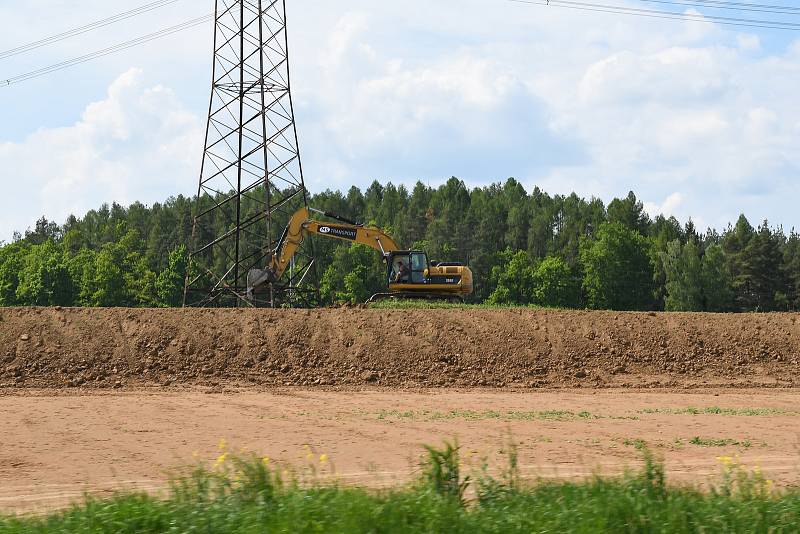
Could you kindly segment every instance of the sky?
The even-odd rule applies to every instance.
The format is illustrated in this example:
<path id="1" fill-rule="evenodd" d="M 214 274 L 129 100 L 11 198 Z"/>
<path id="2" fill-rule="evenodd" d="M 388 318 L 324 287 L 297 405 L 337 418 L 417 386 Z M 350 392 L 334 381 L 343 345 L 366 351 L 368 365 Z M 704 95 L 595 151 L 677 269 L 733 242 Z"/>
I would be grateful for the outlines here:
<path id="1" fill-rule="evenodd" d="M 412 186 L 418 180 L 435 187 L 455 175 L 474 188 L 516 177 L 530 192 L 536 185 L 548 193 L 599 197 L 607 202 L 634 190 L 652 216 L 663 214 L 721 230 L 743 213 L 756 225 L 767 218 L 772 226 L 800 227 L 800 33 L 569 10 L 498 0 L 407 0 L 403 2 L 287 0 L 296 119 L 307 186 L 312 192 L 369 185 L 374 179 Z M 0 88 L 0 242 L 29 227 L 42 215 L 59 222 L 109 202 L 150 204 L 178 194 L 193 195 L 197 190 L 211 79 L 212 28 L 211 22 L 182 33 L 23 83 Z M 146 0 L 0 0 L 0 51 L 143 5 Z M 77 56 L 212 12 L 212 1 L 178 0 L 168 7 L 16 57 L 0 59 L 0 80 Z"/>

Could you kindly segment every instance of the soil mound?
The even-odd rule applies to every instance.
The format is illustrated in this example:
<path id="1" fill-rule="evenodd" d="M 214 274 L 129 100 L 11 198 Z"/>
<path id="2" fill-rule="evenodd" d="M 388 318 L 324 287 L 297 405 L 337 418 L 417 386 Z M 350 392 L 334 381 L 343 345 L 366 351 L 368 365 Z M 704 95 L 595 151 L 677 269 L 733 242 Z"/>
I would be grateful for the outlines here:
<path id="1" fill-rule="evenodd" d="M 109 388 L 183 385 L 202 386 L 476 387 L 611 387 L 800 386 L 800 314 L 720 314 L 573 312 L 518 309 L 500 310 L 400 310 L 332 309 L 318 310 L 110 309 L 15 308 L 0 310 L 0 388 Z"/>

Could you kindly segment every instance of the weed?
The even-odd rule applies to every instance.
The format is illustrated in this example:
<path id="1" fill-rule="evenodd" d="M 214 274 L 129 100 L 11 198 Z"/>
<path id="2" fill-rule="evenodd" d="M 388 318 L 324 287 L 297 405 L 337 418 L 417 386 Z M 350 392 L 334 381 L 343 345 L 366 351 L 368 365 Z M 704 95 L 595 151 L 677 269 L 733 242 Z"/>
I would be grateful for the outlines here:
<path id="1" fill-rule="evenodd" d="M 227 455 L 218 467 L 194 469 L 174 481 L 169 495 L 161 499 L 141 493 L 123 493 L 107 499 L 87 498 L 83 503 L 47 516 L 0 517 L 0 534 L 154 533 L 211 532 L 222 534 L 250 532 L 403 533 L 474 533 L 583 532 L 587 533 L 648 532 L 690 533 L 705 532 L 751 532 L 792 533 L 800 531 L 800 488 L 779 491 L 755 468 L 747 471 L 732 457 L 719 457 L 722 466 L 721 481 L 709 491 L 667 485 L 663 464 L 644 447 L 642 469 L 616 478 L 595 477 L 584 481 L 542 481 L 526 484 L 520 480 L 516 447 L 512 442 L 504 448 L 508 464 L 499 478 L 490 477 L 484 464 L 484 475 L 478 479 L 474 500 L 466 502 L 465 492 L 470 479 L 461 477 L 457 444 L 446 444 L 442 449 L 429 448 L 420 483 L 387 490 L 374 490 L 317 481 L 300 482 L 264 458 Z"/>
<path id="2" fill-rule="evenodd" d="M 799 416 L 800 412 L 773 408 L 723 408 L 715 406 L 701 408 L 692 407 L 682 408 L 646 408 L 637 412 L 641 414 L 689 415 L 712 415 L 735 416 L 746 416 L 750 417 L 759 416 Z"/>
<path id="3" fill-rule="evenodd" d="M 521 479 L 518 456 L 518 446 L 509 432 L 506 446 L 499 452 L 507 457 L 507 464 L 501 472 L 501 476 L 499 480 L 488 474 L 488 465 L 485 460 L 481 467 L 481 472 L 477 479 L 476 496 L 479 503 L 485 505 L 498 502 L 512 494 L 522 491 Z"/>
<path id="4" fill-rule="evenodd" d="M 446 442 L 441 450 L 426 444 L 427 457 L 422 466 L 424 480 L 435 493 L 447 499 L 452 499 L 463 505 L 464 501 L 464 494 L 469 484 L 469 476 L 462 479 L 460 469 L 459 446 L 455 443 Z"/>
<path id="5" fill-rule="evenodd" d="M 632 439 L 625 439 L 622 443 L 626 446 L 633 446 L 637 450 L 644 450 L 648 447 L 644 440 L 638 439 L 630 440 Z"/>
<path id="6" fill-rule="evenodd" d="M 412 410 L 382 410 L 375 415 L 380 421 L 392 418 L 399 419 L 430 421 L 450 420 L 459 419 L 476 421 L 483 420 L 526 421 L 540 420 L 545 421 L 571 421 L 577 419 L 598 419 L 603 418 L 584 411 L 576 413 L 569 411 L 558 410 L 544 411 L 516 411 L 500 412 L 492 410 L 477 411 L 469 410 L 451 410 L 446 412 L 423 410 L 416 411 Z"/>
<path id="7" fill-rule="evenodd" d="M 716 439 L 712 438 L 706 439 L 696 436 L 689 441 L 690 444 L 699 446 L 708 447 L 742 446 L 746 448 L 751 446 L 750 440 L 739 441 L 725 438 L 721 439 Z"/>

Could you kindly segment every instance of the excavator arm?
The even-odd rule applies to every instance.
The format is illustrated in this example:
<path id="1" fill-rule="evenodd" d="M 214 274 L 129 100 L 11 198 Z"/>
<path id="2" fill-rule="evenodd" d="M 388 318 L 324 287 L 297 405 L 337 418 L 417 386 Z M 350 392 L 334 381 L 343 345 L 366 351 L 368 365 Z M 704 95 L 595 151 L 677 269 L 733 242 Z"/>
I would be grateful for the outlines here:
<path id="1" fill-rule="evenodd" d="M 291 263 L 291 261 L 308 234 L 357 243 L 369 246 L 385 257 L 390 253 L 401 249 L 394 240 L 380 229 L 346 222 L 332 224 L 311 219 L 311 211 L 333 218 L 339 218 L 335 215 L 307 208 L 300 208 L 291 218 L 285 230 L 282 238 L 273 254 L 267 269 L 263 271 L 255 269 L 248 274 L 248 294 L 252 299 L 252 291 L 257 287 L 263 284 L 280 280 Z"/>

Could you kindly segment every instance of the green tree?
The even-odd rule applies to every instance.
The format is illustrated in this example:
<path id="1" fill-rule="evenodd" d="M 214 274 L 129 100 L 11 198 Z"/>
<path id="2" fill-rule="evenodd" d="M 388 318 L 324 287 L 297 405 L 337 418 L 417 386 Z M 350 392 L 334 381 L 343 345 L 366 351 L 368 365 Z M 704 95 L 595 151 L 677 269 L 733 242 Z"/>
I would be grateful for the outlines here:
<path id="1" fill-rule="evenodd" d="M 620 223 L 605 223 L 599 228 L 595 237 L 583 241 L 580 252 L 580 262 L 584 273 L 583 286 L 589 307 L 596 309 L 629 310 L 643 310 L 653 308 L 653 271 L 649 256 L 649 244 L 643 236 Z"/>
<path id="2" fill-rule="evenodd" d="M 765 221 L 751 237 L 744 248 L 739 254 L 739 272 L 735 282 L 738 286 L 738 298 L 744 310 L 770 311 L 786 308 L 789 285 L 783 269 L 783 257 L 782 248 L 785 238 L 781 232 L 773 232 L 769 227 L 767 221 Z"/>
<path id="3" fill-rule="evenodd" d="M 19 273 L 19 283 L 16 290 L 16 302 L 21 305 L 38 306 L 70 306 L 74 304 L 76 289 L 72 279 L 60 245 L 51 240 L 30 247 L 22 262 L 22 267 Z"/>
<path id="4" fill-rule="evenodd" d="M 734 302 L 734 295 L 731 283 L 731 277 L 727 260 L 721 246 L 714 243 L 707 248 L 702 260 L 702 279 L 704 306 L 705 311 L 722 312 L 731 310 Z"/>
<path id="5" fill-rule="evenodd" d="M 664 255 L 667 251 L 667 245 L 674 240 L 678 240 L 683 244 L 685 241 L 683 231 L 679 222 L 673 217 L 667 218 L 662 215 L 658 215 L 653 221 L 650 227 L 648 236 L 652 244 L 651 249 L 651 260 L 654 270 L 654 297 L 658 308 L 665 308 L 667 277 L 663 259 Z"/>
<path id="6" fill-rule="evenodd" d="M 636 231 L 643 235 L 647 235 L 649 230 L 650 222 L 648 215 L 644 212 L 643 203 L 637 199 L 636 195 L 631 190 L 625 199 L 614 199 L 608 206 L 608 222 L 621 224 L 630 230 Z"/>
<path id="7" fill-rule="evenodd" d="M 661 256 L 666 276 L 666 293 L 665 306 L 667 311 L 702 311 L 704 307 L 703 298 L 702 275 L 702 266 L 699 247 L 694 239 L 690 239 L 686 244 L 682 245 L 678 239 L 667 244 L 666 251 Z"/>
<path id="8" fill-rule="evenodd" d="M 19 285 L 19 274 L 23 270 L 24 260 L 28 250 L 28 245 L 22 241 L 19 241 L 0 247 L 0 306 L 13 306 L 18 304 L 17 297 L 17 289 Z"/>
<path id="9" fill-rule="evenodd" d="M 58 241 L 61 236 L 61 229 L 55 222 L 49 221 L 44 216 L 36 221 L 34 229 L 25 231 L 25 241 L 33 245 L 37 245 L 42 244 L 48 241 Z"/>
<path id="10" fill-rule="evenodd" d="M 501 261 L 501 253 L 505 231 L 503 223 L 498 225 L 498 221 L 504 221 L 505 217 L 502 204 L 498 200 L 500 186 L 495 185 L 490 187 L 473 190 L 466 225 L 473 234 L 473 238 L 468 255 L 463 261 L 468 262 L 474 274 L 475 293 L 474 298 L 479 301 L 487 299 L 495 289 L 495 283 L 491 276 L 492 269 Z"/>
<path id="11" fill-rule="evenodd" d="M 492 268 L 491 279 L 494 289 L 487 302 L 494 304 L 516 304 L 523 305 L 532 303 L 534 298 L 534 267 L 525 251 L 514 251 L 509 248 L 500 254 L 499 264 Z"/>
<path id="12" fill-rule="evenodd" d="M 188 264 L 188 252 L 185 245 L 181 245 L 170 253 L 167 267 L 159 273 L 155 283 L 158 305 L 165 307 L 177 307 L 181 305 L 183 301 L 183 295 Z"/>
<path id="13" fill-rule="evenodd" d="M 156 286 L 158 278 L 150 268 L 142 252 L 144 245 L 135 230 L 127 230 L 119 240 L 105 243 L 97 253 L 85 249 L 73 257 L 70 263 L 70 269 L 78 287 L 79 301 L 82 305 L 96 307 L 151 307 L 158 303 Z"/>
<path id="14" fill-rule="evenodd" d="M 472 301 L 494 301 L 551 304 L 562 299 L 558 294 L 556 280 L 568 280 L 567 270 L 547 257 L 558 257 L 577 278 L 582 278 L 588 305 L 596 307 L 671 309 L 744 310 L 796 309 L 800 307 L 800 237 L 764 226 L 753 228 L 744 216 L 719 234 L 710 229 L 702 236 L 690 220 L 683 228 L 676 219 L 660 216 L 651 221 L 634 193 L 611 202 L 607 209 L 598 198 L 585 199 L 575 194 L 551 196 L 535 187 L 529 194 L 516 179 L 469 190 L 459 178 L 452 178 L 434 189 L 418 182 L 410 193 L 402 186 L 373 182 L 365 192 L 354 186 L 346 192 L 326 191 L 310 196 L 310 205 L 359 221 L 380 224 L 405 246 L 425 242 L 431 259 L 461 261 L 473 268 L 476 289 Z M 23 271 L 25 280 L 20 295 L 28 302 L 46 302 L 56 297 L 44 282 L 67 269 L 78 305 L 146 306 L 176 304 L 183 282 L 173 252 L 182 245 L 191 248 L 198 242 L 207 242 L 229 231 L 225 217 L 209 217 L 210 227 L 198 228 L 192 243 L 192 211 L 212 208 L 226 193 L 217 196 L 203 195 L 198 207 L 192 199 L 180 196 L 147 206 L 141 203 L 104 205 L 79 217 L 70 215 L 62 226 L 41 217 L 25 235 L 16 234 L 14 242 L 0 246 L 0 305 L 19 305 L 17 293 Z M 359 301 L 369 292 L 385 290 L 385 269 L 376 254 L 368 251 L 369 260 L 353 260 L 347 243 L 314 239 L 318 272 L 327 274 L 328 298 Z M 209 252 L 208 262 L 221 272 L 227 269 L 230 247 L 220 246 Z M 256 189 L 243 198 L 243 214 L 257 214 L 266 191 Z M 241 245 L 246 249 L 264 248 L 259 239 L 266 231 L 266 223 L 256 223 Z M 45 261 L 35 254 L 24 265 L 31 248 L 50 242 L 63 252 Z M 646 266 L 640 256 L 612 250 L 616 246 L 624 248 L 634 242 L 636 251 L 647 248 L 651 267 Z M 602 228 L 607 221 L 633 233 L 621 237 Z M 673 271 L 668 282 L 664 258 L 671 258 Z M 638 279 L 639 273 L 652 270 L 652 281 Z M 697 257 L 700 261 L 701 282 L 697 284 Z M 286 220 L 278 217 L 274 228 L 279 230 Z M 677 239 L 681 250 L 666 248 Z M 512 261 L 520 249 L 528 253 Z M 516 280 L 508 275 L 509 269 L 520 276 Z M 618 274 L 612 284 L 608 273 Z M 631 235 L 645 236 L 645 243 Z"/>
<path id="15" fill-rule="evenodd" d="M 406 224 L 404 230 L 404 236 L 401 236 L 401 240 L 405 239 L 405 243 L 413 243 L 424 239 L 428 224 L 428 211 L 430 203 L 431 190 L 421 182 L 417 182 L 410 197 L 405 218 Z"/>
<path id="16" fill-rule="evenodd" d="M 532 281 L 533 285 L 533 302 L 538 305 L 547 307 L 570 308 L 578 307 L 580 303 L 580 282 L 566 262 L 556 256 L 549 256 L 538 264 L 533 273 Z"/>
<path id="17" fill-rule="evenodd" d="M 789 284 L 789 289 L 788 298 L 791 309 L 796 310 L 800 309 L 800 236 L 796 232 L 792 231 L 788 239 L 784 249 L 784 268 Z"/>
<path id="18" fill-rule="evenodd" d="M 755 230 L 742 213 L 733 227 L 729 226 L 721 239 L 721 245 L 728 260 L 731 276 L 731 283 L 735 294 L 736 306 L 740 311 L 746 311 L 752 304 L 752 299 L 748 296 L 750 292 L 744 251 L 755 234 Z"/>
<path id="19" fill-rule="evenodd" d="M 133 305 L 128 298 L 124 268 L 124 255 L 121 247 L 112 243 L 106 243 L 94 258 L 93 273 L 93 279 L 88 280 L 91 294 L 88 300 L 90 306 L 97 307 L 116 307 Z"/>
<path id="20" fill-rule="evenodd" d="M 76 286 L 76 305 L 84 307 L 90 307 L 95 306 L 95 300 L 96 258 L 98 253 L 87 248 L 83 248 L 69 258 L 68 263 L 70 274 Z"/>
<path id="21" fill-rule="evenodd" d="M 320 291 L 323 302 L 330 304 L 344 302 L 357 303 L 364 302 L 376 293 L 386 291 L 387 268 L 380 260 L 380 255 L 367 246 L 353 243 L 350 247 L 338 247 L 334 253 L 333 260 L 323 275 L 320 286 Z"/>

